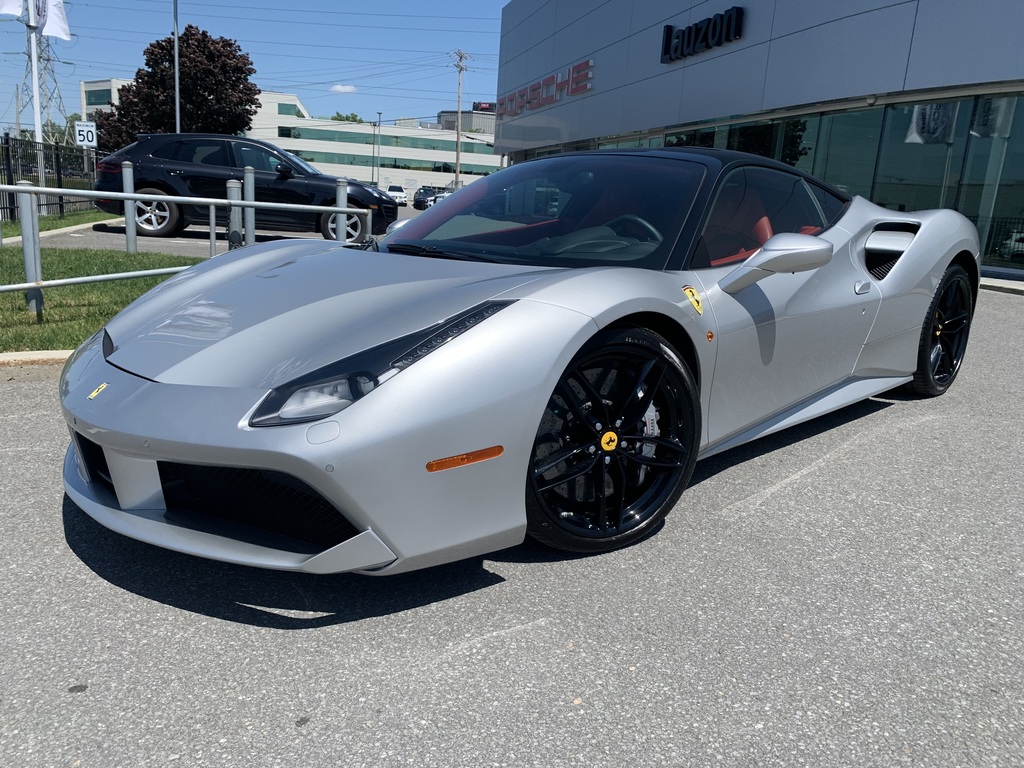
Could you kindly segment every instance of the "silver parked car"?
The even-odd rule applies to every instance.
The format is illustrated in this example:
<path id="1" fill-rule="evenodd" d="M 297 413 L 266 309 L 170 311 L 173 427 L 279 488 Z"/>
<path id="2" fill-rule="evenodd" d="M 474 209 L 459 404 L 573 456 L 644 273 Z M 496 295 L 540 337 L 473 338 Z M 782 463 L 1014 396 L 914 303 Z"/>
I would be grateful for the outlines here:
<path id="1" fill-rule="evenodd" d="M 896 212 L 844 194 L 790 167 L 735 151 L 650 149 L 567 154 L 518 164 L 472 183 L 365 250 L 309 240 L 264 243 L 211 259 L 164 282 L 118 315 L 69 359 L 61 380 L 62 406 L 72 436 L 63 471 L 68 496 L 98 522 L 122 534 L 192 555 L 269 568 L 314 572 L 398 573 L 513 546 L 529 536 L 563 551 L 602 552 L 634 543 L 656 530 L 685 491 L 696 461 L 904 384 L 921 397 L 940 395 L 954 383 L 964 358 L 979 285 L 979 246 L 973 224 L 953 211 Z"/>

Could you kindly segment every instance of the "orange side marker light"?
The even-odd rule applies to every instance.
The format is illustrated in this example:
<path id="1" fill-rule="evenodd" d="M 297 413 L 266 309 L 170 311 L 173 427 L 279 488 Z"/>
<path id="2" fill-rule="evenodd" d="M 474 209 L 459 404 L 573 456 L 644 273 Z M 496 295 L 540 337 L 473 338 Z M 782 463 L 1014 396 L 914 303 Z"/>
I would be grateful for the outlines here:
<path id="1" fill-rule="evenodd" d="M 499 445 L 479 450 L 431 461 L 426 464 L 426 471 L 431 472 L 436 472 L 480 462 L 499 457 L 503 454 L 503 447 Z"/>

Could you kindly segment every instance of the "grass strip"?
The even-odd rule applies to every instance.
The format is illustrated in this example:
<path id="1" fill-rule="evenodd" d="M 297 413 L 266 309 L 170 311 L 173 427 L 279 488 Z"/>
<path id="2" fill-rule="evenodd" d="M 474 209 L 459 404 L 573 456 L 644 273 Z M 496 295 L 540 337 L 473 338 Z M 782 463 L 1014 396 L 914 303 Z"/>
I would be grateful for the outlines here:
<path id="1" fill-rule="evenodd" d="M 103 326 L 119 311 L 168 276 L 158 276 L 44 289 L 43 322 L 38 324 L 36 315 L 27 311 L 24 292 L 0 293 L 0 352 L 11 352 L 73 349 Z M 41 251 L 43 280 L 48 280 L 198 264 L 201 259 L 164 254 L 143 253 L 128 256 L 124 251 L 81 249 L 45 249 Z M 0 251 L 0 285 L 25 283 L 23 254 L 19 247 L 2 247 Z"/>

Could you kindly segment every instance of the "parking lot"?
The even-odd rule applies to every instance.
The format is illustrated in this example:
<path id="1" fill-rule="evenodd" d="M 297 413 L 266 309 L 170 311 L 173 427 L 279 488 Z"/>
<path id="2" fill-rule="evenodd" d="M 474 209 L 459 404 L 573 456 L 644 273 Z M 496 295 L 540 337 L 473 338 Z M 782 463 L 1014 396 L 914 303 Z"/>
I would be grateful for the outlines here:
<path id="1" fill-rule="evenodd" d="M 126 246 L 124 219 L 114 220 L 77 227 L 70 231 L 41 232 L 41 246 L 45 248 L 71 248 L 124 250 Z M 192 225 L 175 237 L 137 237 L 137 248 L 139 252 L 154 252 L 202 258 L 210 257 L 209 227 Z M 319 233 L 286 232 L 259 230 L 257 234 L 257 242 L 286 238 L 303 237 L 322 239 Z M 226 228 L 222 227 L 218 229 L 216 249 L 218 254 L 228 250 Z M 411 218 L 421 213 L 410 206 L 398 208 L 399 220 Z"/>
<path id="2" fill-rule="evenodd" d="M 1024 521 L 1023 296 L 983 291 L 963 372 L 947 396 L 924 401 L 895 392 L 699 463 L 691 485 L 659 534 L 631 548 L 596 557 L 565 557 L 528 543 L 490 556 L 388 579 L 344 575 L 318 577 L 254 570 L 179 555 L 126 539 L 97 525 L 63 496 L 60 472 L 68 435 L 58 410 L 58 366 L 0 366 L 4 396 L 0 413 L 0 764 L 14 766 L 608 766 L 1018 766 L 1024 764 Z"/>

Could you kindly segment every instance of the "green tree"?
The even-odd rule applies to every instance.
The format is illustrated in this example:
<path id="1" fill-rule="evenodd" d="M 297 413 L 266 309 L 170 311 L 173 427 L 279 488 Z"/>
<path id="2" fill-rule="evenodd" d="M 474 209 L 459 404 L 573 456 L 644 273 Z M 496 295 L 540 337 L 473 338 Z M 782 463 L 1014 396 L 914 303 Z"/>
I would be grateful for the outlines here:
<path id="1" fill-rule="evenodd" d="M 259 89 L 248 79 L 256 72 L 249 57 L 233 39 L 217 38 L 193 25 L 187 25 L 179 37 L 179 78 L 181 131 L 186 132 L 206 132 L 233 135 L 247 131 L 259 106 Z M 118 90 L 120 104 L 95 115 L 100 150 L 113 150 L 131 143 L 139 133 L 166 133 L 175 131 L 174 68 L 174 41 L 172 36 L 150 43 L 144 53 L 146 67 L 138 70 L 133 82 Z"/>
<path id="2" fill-rule="evenodd" d="M 354 112 L 344 115 L 337 111 L 330 119 L 336 121 L 358 123 L 364 123 L 365 121 Z"/>

